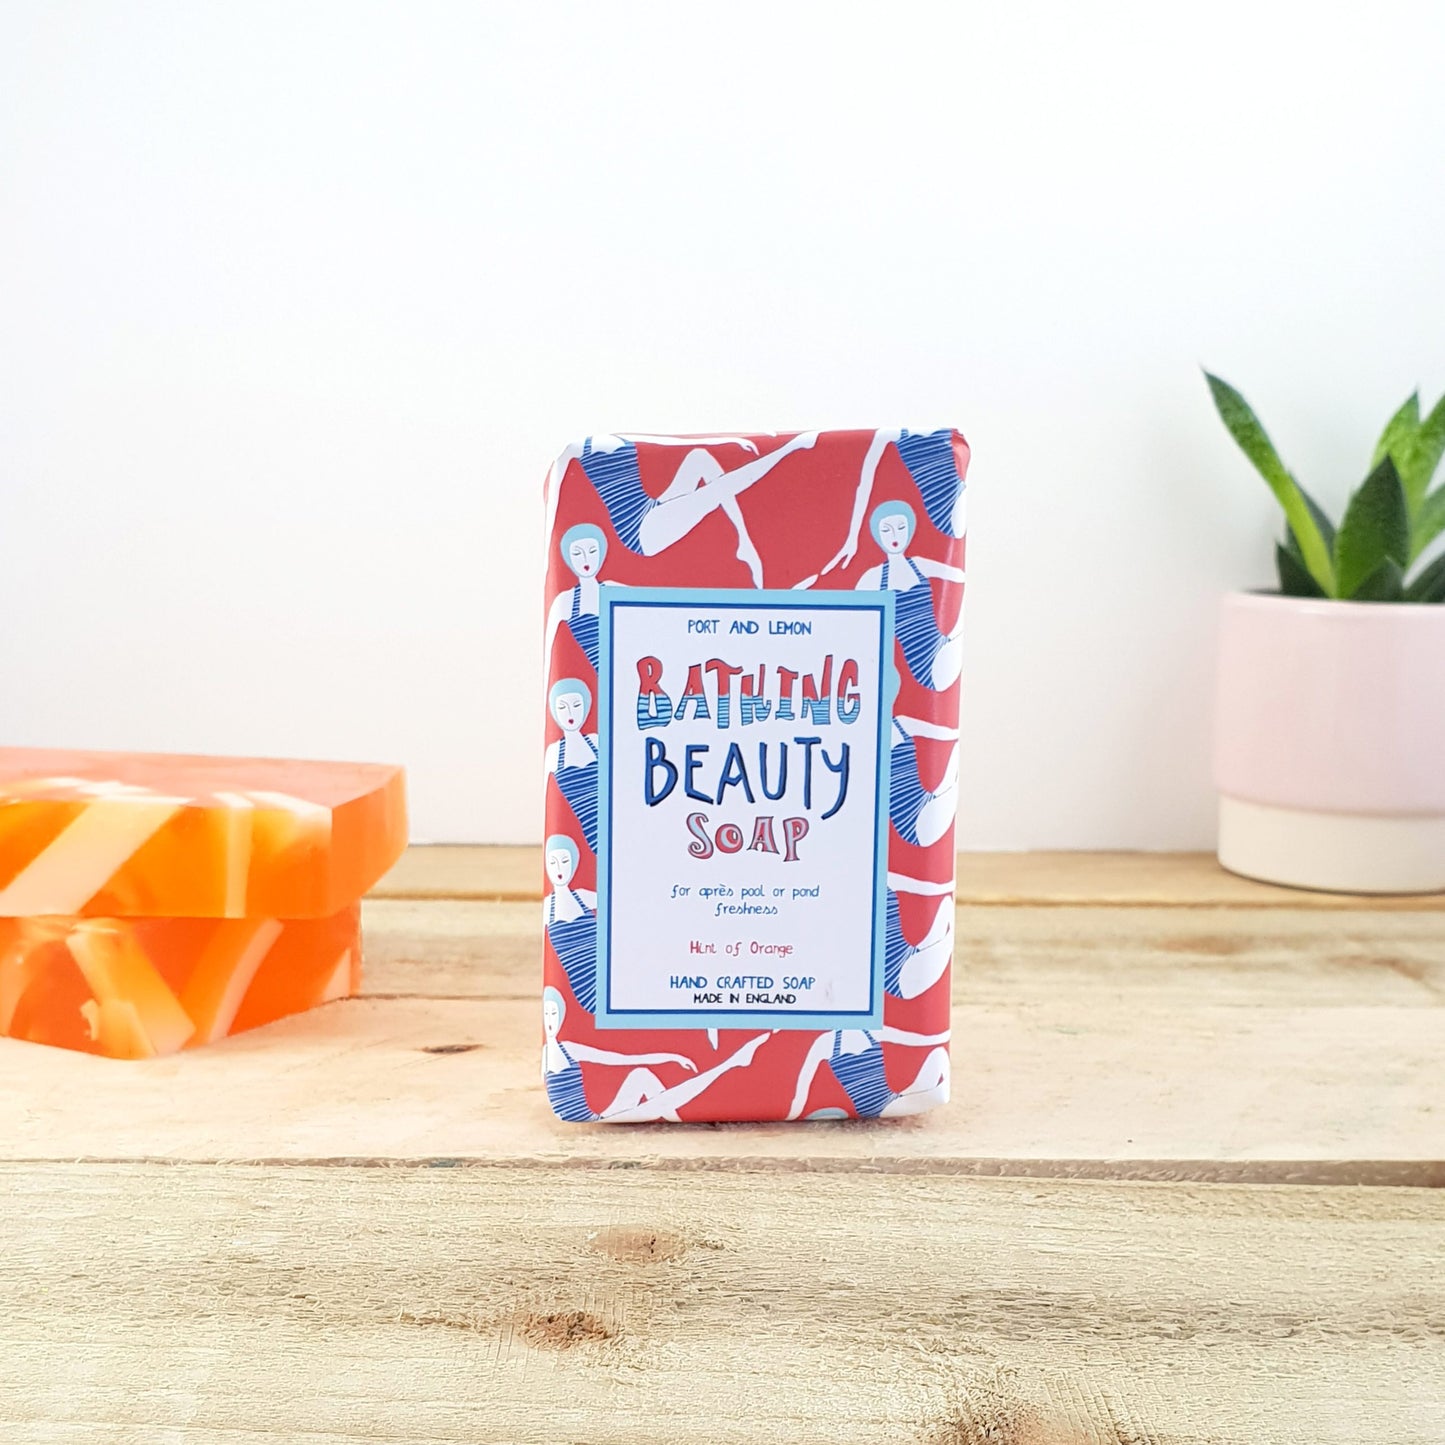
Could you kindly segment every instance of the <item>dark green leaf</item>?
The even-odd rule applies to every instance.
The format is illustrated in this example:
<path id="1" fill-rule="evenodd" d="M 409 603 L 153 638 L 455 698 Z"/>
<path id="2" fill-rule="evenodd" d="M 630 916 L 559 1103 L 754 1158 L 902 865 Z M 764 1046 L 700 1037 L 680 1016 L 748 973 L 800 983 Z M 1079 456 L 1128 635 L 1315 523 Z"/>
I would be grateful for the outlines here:
<path id="1" fill-rule="evenodd" d="M 1325 594 L 1311 575 L 1297 554 L 1284 545 L 1276 545 L 1276 560 L 1281 594 L 1289 597 L 1323 598 Z"/>
<path id="2" fill-rule="evenodd" d="M 1401 406 L 1388 422 L 1375 448 L 1370 465 L 1372 471 L 1388 455 L 1393 457 L 1397 467 L 1403 474 L 1405 463 L 1405 446 L 1413 437 L 1420 424 L 1418 391 L 1415 391 Z"/>
<path id="3" fill-rule="evenodd" d="M 1355 590 L 1350 600 L 1361 602 L 1403 602 L 1403 572 L 1398 563 L 1392 558 L 1387 557 L 1363 580 Z"/>
<path id="4" fill-rule="evenodd" d="M 1408 447 L 1406 468 L 1402 473 L 1402 479 L 1411 508 L 1412 517 L 1417 519 L 1431 481 L 1445 453 L 1445 396 L 1443 396 L 1418 427 Z M 1414 539 L 1414 554 L 1418 555 L 1427 543 Z"/>
<path id="5" fill-rule="evenodd" d="M 1335 592 L 1334 566 L 1330 551 L 1298 484 L 1285 467 L 1255 414 L 1240 393 L 1219 378 L 1205 372 L 1206 378 L 1217 409 L 1230 433 L 1270 487 L 1283 509 L 1292 534 L 1297 539 L 1305 566 L 1327 595 Z"/>
<path id="6" fill-rule="evenodd" d="M 1388 559 L 1402 571 L 1409 561 L 1410 533 L 1407 502 L 1394 461 L 1388 455 L 1370 474 L 1350 500 L 1335 540 L 1335 564 L 1339 598 L 1353 598 L 1363 583 Z"/>
<path id="7" fill-rule="evenodd" d="M 1445 601 L 1445 555 L 1442 555 L 1423 569 L 1405 589 L 1404 600 L 1408 602 L 1427 603 L 1437 603 Z"/>

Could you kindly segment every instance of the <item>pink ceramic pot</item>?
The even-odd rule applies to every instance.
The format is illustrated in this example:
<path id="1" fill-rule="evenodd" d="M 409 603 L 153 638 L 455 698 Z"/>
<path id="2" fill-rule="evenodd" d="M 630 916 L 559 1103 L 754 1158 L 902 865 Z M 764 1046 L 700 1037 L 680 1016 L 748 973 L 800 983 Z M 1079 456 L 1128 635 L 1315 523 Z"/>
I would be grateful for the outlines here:
<path id="1" fill-rule="evenodd" d="M 1219 859 L 1231 871 L 1276 883 L 1330 890 L 1375 893 L 1445 891 L 1445 606 L 1336 602 L 1236 593 L 1223 599 L 1217 701 L 1215 773 L 1220 796 Z"/>

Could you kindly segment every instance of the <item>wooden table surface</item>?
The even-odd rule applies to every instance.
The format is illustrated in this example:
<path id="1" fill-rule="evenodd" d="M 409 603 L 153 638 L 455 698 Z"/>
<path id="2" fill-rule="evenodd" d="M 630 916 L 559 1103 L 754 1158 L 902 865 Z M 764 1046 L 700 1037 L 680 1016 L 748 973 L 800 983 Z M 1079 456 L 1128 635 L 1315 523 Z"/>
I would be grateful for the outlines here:
<path id="1" fill-rule="evenodd" d="M 961 859 L 953 1105 L 933 1115 L 880 1123 L 685 1128 L 556 1124 L 538 1084 L 539 862 L 532 849 L 414 849 L 367 905 L 367 994 L 175 1059 L 122 1065 L 0 1039 L 0 1443 L 18 1442 L 710 1442 L 917 1442 L 921 1445 L 1209 1445 L 1445 1442 L 1445 899 L 1357 901 L 1275 890 L 1229 878 L 1199 856 L 985 855 Z"/>

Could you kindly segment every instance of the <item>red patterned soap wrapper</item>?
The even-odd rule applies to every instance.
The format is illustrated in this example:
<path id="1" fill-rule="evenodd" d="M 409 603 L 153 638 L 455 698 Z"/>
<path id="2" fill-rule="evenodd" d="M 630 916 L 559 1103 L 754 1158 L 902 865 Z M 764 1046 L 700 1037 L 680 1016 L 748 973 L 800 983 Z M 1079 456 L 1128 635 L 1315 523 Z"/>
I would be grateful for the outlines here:
<path id="1" fill-rule="evenodd" d="M 955 430 L 670 437 L 599 436 L 564 451 L 548 475 L 547 687 L 543 1033 L 543 1081 L 555 1114 L 568 1122 L 714 1121 L 893 1116 L 924 1111 L 948 1099 L 966 446 Z"/>

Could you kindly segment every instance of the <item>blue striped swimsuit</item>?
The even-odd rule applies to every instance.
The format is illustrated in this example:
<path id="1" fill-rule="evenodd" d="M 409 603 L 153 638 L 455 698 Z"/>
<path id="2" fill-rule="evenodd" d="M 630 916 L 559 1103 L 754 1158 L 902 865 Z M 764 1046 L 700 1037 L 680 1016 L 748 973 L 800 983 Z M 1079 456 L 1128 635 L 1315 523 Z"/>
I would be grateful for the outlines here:
<path id="1" fill-rule="evenodd" d="M 555 1114 L 565 1122 L 591 1122 L 597 1117 L 587 1103 L 580 1062 L 573 1059 L 559 1040 L 558 1045 L 567 1064 L 562 1070 L 546 1073 L 545 1087 Z"/>
<path id="2" fill-rule="evenodd" d="M 842 1033 L 836 1034 L 829 1062 L 835 1078 L 848 1096 L 858 1117 L 877 1117 L 895 1096 L 886 1081 L 882 1043 L 873 1033 L 864 1031 L 870 1045 L 862 1053 L 842 1053 Z"/>
<path id="3" fill-rule="evenodd" d="M 556 893 L 549 896 L 547 934 L 567 976 L 573 994 L 579 1005 L 589 1014 L 596 1014 L 596 912 L 585 907 L 569 887 L 566 891 L 583 910 L 577 918 L 560 920 L 556 919 Z"/>
<path id="4" fill-rule="evenodd" d="M 885 971 L 884 978 L 885 992 L 889 995 L 901 998 L 901 973 L 904 966 L 918 951 L 917 947 L 907 941 L 902 930 L 898 893 L 889 888 L 886 901 L 885 938 Z"/>
<path id="5" fill-rule="evenodd" d="M 958 472 L 950 429 L 923 434 L 903 431 L 895 446 L 918 489 L 928 515 L 936 528 L 946 535 L 952 535 L 952 516 L 955 504 L 965 485 Z"/>
<path id="6" fill-rule="evenodd" d="M 575 814 L 590 849 L 595 853 L 597 848 L 598 816 L 598 784 L 599 770 L 596 757 L 584 765 L 568 766 L 566 762 L 568 738 L 564 736 L 559 746 L 558 763 L 555 775 L 560 790 Z"/>
<path id="7" fill-rule="evenodd" d="M 916 681 L 928 688 L 933 689 L 931 674 L 934 661 L 947 640 L 938 628 L 934 611 L 932 589 L 926 577 L 910 558 L 890 558 L 883 564 L 883 590 L 890 590 L 891 568 L 895 560 L 903 560 L 913 572 L 916 582 L 912 588 L 894 590 L 895 610 L 895 632 L 902 647 L 909 669 Z"/>
<path id="8" fill-rule="evenodd" d="M 594 671 L 598 668 L 600 659 L 599 638 L 599 615 L 581 612 L 581 585 L 574 588 L 571 612 L 568 621 L 570 631 L 586 656 Z"/>
<path id="9" fill-rule="evenodd" d="M 890 817 L 900 837 L 906 842 L 915 846 L 922 846 L 917 833 L 918 818 L 923 808 L 934 797 L 922 786 L 918 772 L 916 742 L 895 720 L 894 725 L 897 738 L 890 750 L 890 790 L 889 805 Z"/>
<path id="10" fill-rule="evenodd" d="M 585 441 L 580 463 L 607 509 L 614 529 L 620 541 L 632 552 L 644 555 L 639 533 L 643 519 L 658 503 L 645 492 L 642 484 L 636 446 L 629 441 L 612 451 L 596 450 L 590 438 Z"/>

